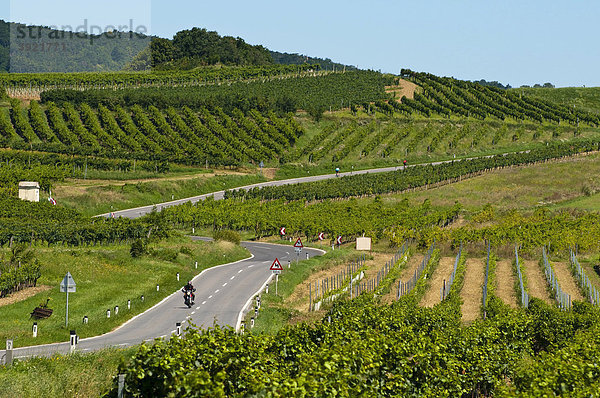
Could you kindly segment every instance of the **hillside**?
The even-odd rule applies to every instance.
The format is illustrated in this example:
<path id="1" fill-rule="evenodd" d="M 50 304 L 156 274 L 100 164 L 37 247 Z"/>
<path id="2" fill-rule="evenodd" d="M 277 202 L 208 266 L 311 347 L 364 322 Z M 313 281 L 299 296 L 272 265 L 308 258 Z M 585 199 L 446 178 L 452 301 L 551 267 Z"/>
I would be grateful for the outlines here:
<path id="1" fill-rule="evenodd" d="M 566 87 L 564 88 L 516 88 L 510 91 L 524 94 L 525 96 L 553 102 L 570 108 L 574 108 L 578 110 L 595 114 L 600 114 L 600 87 Z"/>

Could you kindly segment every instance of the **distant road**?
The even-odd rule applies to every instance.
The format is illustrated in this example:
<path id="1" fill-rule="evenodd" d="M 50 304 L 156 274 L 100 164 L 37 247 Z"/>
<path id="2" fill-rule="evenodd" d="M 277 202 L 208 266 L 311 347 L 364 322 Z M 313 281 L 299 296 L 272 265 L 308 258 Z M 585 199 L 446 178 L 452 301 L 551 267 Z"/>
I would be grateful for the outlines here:
<path id="1" fill-rule="evenodd" d="M 193 283 L 197 290 L 195 304 L 190 310 L 184 305 L 182 292 L 177 291 L 147 311 L 133 318 L 110 333 L 80 340 L 77 348 L 77 352 L 87 352 L 113 346 L 124 347 L 135 345 L 161 337 L 168 337 L 175 332 L 177 322 L 182 322 L 183 329 L 191 322 L 202 328 L 212 327 L 215 321 L 220 325 L 227 325 L 239 329 L 242 316 L 255 295 L 270 281 L 273 275 L 269 268 L 276 256 L 285 269 L 290 260 L 292 268 L 297 257 L 292 246 L 252 242 L 242 242 L 242 245 L 252 253 L 252 257 L 244 260 L 207 269 L 193 279 Z M 12 352 L 15 359 L 34 356 L 47 356 L 57 353 L 67 354 L 70 348 L 68 342 L 17 348 Z M 311 258 L 324 252 L 318 249 L 304 248 L 301 257 L 305 259 L 307 252 Z M 5 351 L 0 351 L 0 365 L 4 360 Z M 205 238 L 193 237 L 194 240 L 206 240 Z M 273 285 L 269 294 L 274 292 Z M 182 285 L 188 282 L 182 280 Z"/>
<path id="2" fill-rule="evenodd" d="M 194 203 L 212 196 L 216 200 L 220 200 L 224 198 L 225 190 L 214 192 L 186 198 L 162 203 L 113 212 L 115 217 L 136 218 L 149 213 L 155 208 L 159 211 L 165 208 L 180 205 L 189 202 Z M 321 175 L 302 177 L 283 180 L 277 180 L 238 187 L 232 189 L 240 189 L 249 190 L 253 188 L 260 188 L 270 186 L 279 186 L 325 180 L 336 178 L 336 174 Z M 403 165 L 380 168 L 369 169 L 340 173 L 340 177 L 345 176 L 388 172 L 400 170 L 404 167 Z M 490 158 L 499 155 L 486 155 L 488 156 L 475 157 L 433 162 L 408 165 L 405 167 L 411 167 L 429 165 L 436 165 L 463 160 L 470 160 L 480 158 Z M 100 217 L 110 217 L 110 213 L 105 213 L 97 216 Z M 520 151 L 514 153 L 528 153 L 528 151 Z M 506 155 L 506 152 L 501 155 Z"/>

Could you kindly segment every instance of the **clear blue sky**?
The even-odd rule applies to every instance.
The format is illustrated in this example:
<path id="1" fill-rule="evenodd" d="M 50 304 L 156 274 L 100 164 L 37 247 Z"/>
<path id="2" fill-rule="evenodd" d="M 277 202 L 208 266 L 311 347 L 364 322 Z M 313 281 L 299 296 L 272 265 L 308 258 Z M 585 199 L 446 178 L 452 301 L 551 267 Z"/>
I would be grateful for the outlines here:
<path id="1" fill-rule="evenodd" d="M 273 50 L 330 58 L 335 61 L 388 72 L 398 73 L 402 67 L 470 80 L 478 79 L 495 80 L 513 85 L 551 82 L 559 86 L 600 86 L 600 53 L 598 23 L 600 1 L 584 0 L 561 1 L 545 0 L 462 1 L 456 0 L 386 1 L 382 0 L 362 1 L 319 1 L 309 0 L 288 2 L 268 0 L 263 1 L 141 0 L 106 0 L 99 2 L 56 0 L 14 0 L 9 14 L 9 0 L 0 0 L 5 2 L 4 9 L 0 8 L 0 18 L 21 22 L 52 25 L 81 23 L 85 18 L 98 25 L 125 23 L 131 18 L 149 27 L 152 34 L 169 38 L 178 31 L 196 26 L 214 30 L 224 35 L 240 36 L 251 44 L 262 44 Z"/>

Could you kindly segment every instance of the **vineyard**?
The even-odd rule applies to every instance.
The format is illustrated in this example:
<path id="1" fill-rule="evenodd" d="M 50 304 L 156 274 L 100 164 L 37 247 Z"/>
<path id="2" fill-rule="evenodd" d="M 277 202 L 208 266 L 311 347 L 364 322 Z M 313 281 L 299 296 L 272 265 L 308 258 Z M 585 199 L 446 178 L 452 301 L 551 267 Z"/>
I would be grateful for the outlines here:
<path id="1" fill-rule="evenodd" d="M 242 80 L 246 81 L 282 78 L 299 75 L 315 75 L 317 67 L 312 65 L 271 65 L 269 66 L 259 66 L 210 68 L 210 67 L 196 69 L 189 71 L 116 72 L 46 73 L 13 73 L 0 75 L 0 86 L 12 97 L 39 98 L 41 93 L 51 90 L 75 90 L 79 91 L 93 89 L 117 89 L 151 87 L 186 87 L 228 83 Z"/>
<path id="2" fill-rule="evenodd" d="M 125 243 L 141 238 L 163 238 L 168 236 L 170 229 L 158 218 L 149 215 L 145 220 L 113 219 L 89 219 L 74 211 L 58 206 L 54 206 L 46 201 L 37 203 L 25 202 L 10 196 L 0 196 L 0 247 L 12 248 L 14 244 L 23 243 L 45 246 L 92 246 L 114 243 Z"/>
<path id="3" fill-rule="evenodd" d="M 435 165 L 428 165 L 403 168 L 392 172 L 352 175 L 334 179 L 297 184 L 227 191 L 225 196 L 235 198 L 253 198 L 270 199 L 285 198 L 289 200 L 318 200 L 336 198 L 342 198 L 398 192 L 447 181 L 451 182 L 489 170 L 518 165 L 527 165 L 577 154 L 598 150 L 600 141 L 592 140 L 580 140 L 569 143 L 555 143 L 525 152 L 453 161 Z"/>
<path id="4" fill-rule="evenodd" d="M 253 109 L 245 113 L 236 108 L 228 114 L 218 107 L 210 109 L 202 108 L 197 111 L 184 107 L 179 111 L 171 106 L 163 111 L 152 105 L 146 108 L 136 105 L 130 107 L 114 106 L 110 109 L 101 104 L 95 109 L 85 103 L 77 107 L 67 102 L 60 105 L 50 102 L 46 104 L 44 110 L 37 101 L 32 101 L 28 109 L 21 107 L 19 101 L 13 100 L 8 114 L 0 110 L 0 139 L 3 146 L 15 149 L 79 156 L 79 167 L 84 163 L 100 169 L 117 168 L 129 169 L 133 166 L 132 161 L 121 162 L 97 158 L 142 160 L 140 168 L 168 170 L 168 163 L 212 165 L 227 166 L 278 158 L 280 153 L 293 144 L 303 131 L 291 116 L 278 116 L 273 112 L 261 113 Z M 55 164 L 74 161 L 54 156 Z M 34 160 L 40 158 L 40 154 L 33 154 Z M 30 158 L 32 154 L 22 154 Z"/>
<path id="5" fill-rule="evenodd" d="M 481 119 L 491 117 L 501 120 L 509 119 L 519 121 L 566 123 L 577 126 L 582 123 L 598 127 L 600 123 L 599 115 L 560 105 L 557 103 L 529 96 L 524 97 L 516 91 L 504 90 L 497 88 L 445 77 L 440 77 L 427 73 L 420 73 L 409 70 L 403 69 L 400 76 L 410 79 L 422 88 L 422 93 L 415 93 L 414 99 L 402 98 L 400 104 L 396 105 L 398 111 L 407 114 L 417 113 L 428 117 L 433 113 L 447 117 L 451 115 Z M 394 105 L 382 103 L 380 108 L 382 112 L 393 112 Z"/>

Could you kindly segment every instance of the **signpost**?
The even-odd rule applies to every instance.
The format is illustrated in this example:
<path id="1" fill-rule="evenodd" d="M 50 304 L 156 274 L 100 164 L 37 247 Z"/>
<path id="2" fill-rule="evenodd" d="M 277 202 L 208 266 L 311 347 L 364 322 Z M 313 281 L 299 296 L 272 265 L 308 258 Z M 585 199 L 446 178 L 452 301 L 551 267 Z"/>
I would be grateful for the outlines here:
<path id="1" fill-rule="evenodd" d="M 275 294 L 277 295 L 278 289 L 278 275 L 282 273 L 283 268 L 281 264 L 278 259 L 277 257 L 272 264 L 270 268 L 271 272 L 272 270 L 276 277 L 276 290 Z"/>
<path id="2" fill-rule="evenodd" d="M 73 278 L 70 273 L 68 271 L 63 280 L 60 284 L 60 292 L 65 292 L 66 294 L 66 311 L 65 326 L 68 326 L 68 309 L 69 297 L 69 293 L 73 293 L 76 292 L 76 284 Z"/>
<path id="3" fill-rule="evenodd" d="M 294 245 L 295 251 L 297 255 L 297 262 L 299 262 L 299 257 L 301 252 L 303 248 L 303 246 L 302 242 L 300 238 L 298 238 L 295 243 Z"/>
<path id="4" fill-rule="evenodd" d="M 339 247 L 342 243 L 342 237 L 341 235 L 337 237 L 336 242 Z"/>
<path id="5" fill-rule="evenodd" d="M 325 240 L 324 239 L 324 232 L 323 234 L 322 232 L 318 234 L 318 237 L 319 241 Z"/>

